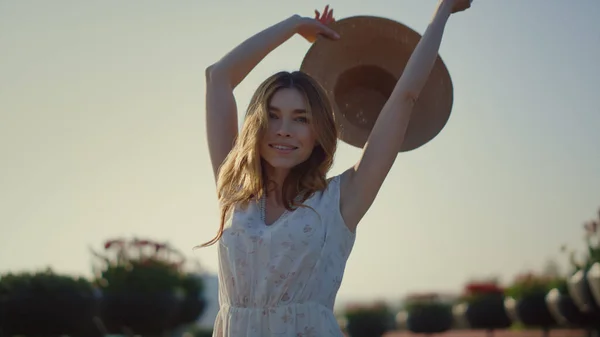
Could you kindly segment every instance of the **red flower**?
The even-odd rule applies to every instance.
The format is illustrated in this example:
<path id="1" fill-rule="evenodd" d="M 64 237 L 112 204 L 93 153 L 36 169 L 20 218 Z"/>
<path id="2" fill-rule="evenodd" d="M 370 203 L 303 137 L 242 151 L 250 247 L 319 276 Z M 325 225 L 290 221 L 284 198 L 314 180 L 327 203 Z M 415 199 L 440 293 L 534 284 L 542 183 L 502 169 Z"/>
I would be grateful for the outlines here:
<path id="1" fill-rule="evenodd" d="M 164 249 L 166 249 L 166 244 L 155 243 L 154 245 L 155 247 L 155 251 L 158 252 Z"/>
<path id="2" fill-rule="evenodd" d="M 503 293 L 503 289 L 496 284 L 487 282 L 488 283 L 481 283 L 473 282 L 466 285 L 465 290 L 467 294 L 480 294 L 499 293 Z"/>
<path id="3" fill-rule="evenodd" d="M 124 241 L 120 239 L 112 239 L 114 240 L 109 240 L 105 242 L 104 247 L 106 249 L 108 249 L 112 247 L 110 246 L 117 245 L 121 245 L 121 247 L 124 243 Z"/>
<path id="4" fill-rule="evenodd" d="M 150 241 L 146 240 L 136 240 L 135 245 L 139 246 L 143 246 L 150 245 Z"/>

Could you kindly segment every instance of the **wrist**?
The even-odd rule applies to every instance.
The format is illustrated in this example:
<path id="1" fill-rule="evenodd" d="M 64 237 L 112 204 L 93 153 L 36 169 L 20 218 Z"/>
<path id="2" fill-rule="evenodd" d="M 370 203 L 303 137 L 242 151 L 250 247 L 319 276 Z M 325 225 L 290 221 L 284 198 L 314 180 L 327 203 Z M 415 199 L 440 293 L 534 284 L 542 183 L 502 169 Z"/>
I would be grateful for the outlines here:
<path id="1" fill-rule="evenodd" d="M 301 15 L 295 14 L 284 20 L 285 26 L 293 32 L 291 33 L 296 33 L 298 30 L 300 26 L 302 19 Z"/>
<path id="2" fill-rule="evenodd" d="M 452 1 L 446 0 L 440 0 L 438 7 L 435 13 L 434 18 L 441 17 L 439 16 L 447 18 L 452 14 L 452 8 L 453 4 Z"/>

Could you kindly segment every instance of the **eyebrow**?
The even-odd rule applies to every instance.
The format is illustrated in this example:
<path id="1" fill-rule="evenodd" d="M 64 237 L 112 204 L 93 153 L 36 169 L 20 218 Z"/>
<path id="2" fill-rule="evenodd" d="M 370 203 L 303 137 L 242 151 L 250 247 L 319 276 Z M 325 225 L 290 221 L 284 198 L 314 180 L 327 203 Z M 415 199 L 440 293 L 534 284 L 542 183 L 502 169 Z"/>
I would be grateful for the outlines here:
<path id="1" fill-rule="evenodd" d="M 305 109 L 294 109 L 293 112 L 295 114 L 305 114 L 307 113 Z M 274 106 L 269 106 L 269 110 L 272 111 L 281 112 L 281 109 L 278 108 Z"/>

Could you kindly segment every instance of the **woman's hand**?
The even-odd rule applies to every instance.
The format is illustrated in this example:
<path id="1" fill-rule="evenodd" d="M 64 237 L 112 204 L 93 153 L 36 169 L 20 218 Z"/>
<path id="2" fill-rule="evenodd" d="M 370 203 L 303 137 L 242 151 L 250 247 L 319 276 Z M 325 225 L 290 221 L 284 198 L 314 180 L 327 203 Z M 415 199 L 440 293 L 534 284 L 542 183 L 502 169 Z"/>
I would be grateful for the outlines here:
<path id="1" fill-rule="evenodd" d="M 315 18 L 303 17 L 299 17 L 298 27 L 297 30 L 298 34 L 305 38 L 308 42 L 313 43 L 317 38 L 320 35 L 333 40 L 336 40 L 340 38 L 336 32 L 327 26 L 336 20 L 333 17 L 333 9 L 329 9 L 328 4 L 321 15 L 318 10 L 315 10 Z"/>
<path id="2" fill-rule="evenodd" d="M 441 0 L 441 5 L 448 6 L 450 7 L 451 13 L 455 13 L 467 10 L 471 7 L 472 0 Z"/>

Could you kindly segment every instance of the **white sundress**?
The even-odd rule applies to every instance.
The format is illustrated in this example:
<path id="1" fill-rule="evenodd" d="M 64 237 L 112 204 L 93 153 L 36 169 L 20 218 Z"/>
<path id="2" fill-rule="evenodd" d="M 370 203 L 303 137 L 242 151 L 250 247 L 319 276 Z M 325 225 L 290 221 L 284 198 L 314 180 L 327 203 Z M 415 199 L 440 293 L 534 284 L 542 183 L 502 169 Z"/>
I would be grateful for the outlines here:
<path id="1" fill-rule="evenodd" d="M 340 213 L 339 203 L 340 191 L 340 175 L 329 180 L 328 189 L 316 193 L 303 204 L 314 208 L 318 215 L 311 208 L 301 207 L 292 212 L 287 211 L 276 221 L 268 227 L 262 219 L 259 203 L 252 203 L 245 209 L 236 209 L 226 224 L 223 235 L 218 244 L 219 266 L 219 311 L 214 326 L 213 337 L 310 337 L 343 336 L 333 312 L 333 307 L 343 276 L 347 260 L 354 244 L 355 236 L 346 226 Z"/>

